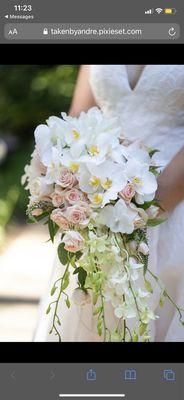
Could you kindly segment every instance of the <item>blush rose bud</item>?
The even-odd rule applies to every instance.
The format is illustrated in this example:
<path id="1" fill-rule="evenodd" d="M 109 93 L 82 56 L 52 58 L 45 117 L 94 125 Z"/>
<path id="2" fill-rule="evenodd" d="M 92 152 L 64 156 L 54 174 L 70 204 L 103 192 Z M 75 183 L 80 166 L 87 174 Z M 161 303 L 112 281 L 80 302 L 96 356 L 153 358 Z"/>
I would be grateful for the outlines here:
<path id="1" fill-rule="evenodd" d="M 137 249 L 137 244 L 135 240 L 133 240 L 129 242 L 129 246 L 131 251 L 135 252 Z"/>
<path id="2" fill-rule="evenodd" d="M 141 242 L 138 247 L 138 251 L 144 255 L 148 255 L 149 253 L 149 249 L 146 243 L 142 242 Z"/>
<path id="3" fill-rule="evenodd" d="M 77 182 L 76 178 L 72 172 L 66 167 L 63 167 L 61 168 L 56 180 L 56 183 L 62 187 L 65 188 L 73 187 Z"/>
<path id="4" fill-rule="evenodd" d="M 84 245 L 84 240 L 80 233 L 79 232 L 70 230 L 65 235 L 62 241 L 65 245 L 64 247 L 67 251 L 71 252 L 75 252 L 74 253 L 83 249 Z"/>
<path id="5" fill-rule="evenodd" d="M 126 202 L 130 202 L 133 197 L 135 194 L 135 190 L 133 185 L 131 184 L 127 184 L 123 190 L 119 193 L 119 196 Z"/>
<path id="6" fill-rule="evenodd" d="M 43 214 L 43 210 L 41 208 L 37 208 L 33 210 L 32 209 L 31 215 L 35 217 L 37 217 Z"/>
<path id="7" fill-rule="evenodd" d="M 60 229 L 64 231 L 69 229 L 69 223 L 67 219 L 64 215 L 65 214 L 61 211 L 62 210 L 58 208 L 58 209 L 53 210 L 51 214 L 51 220 L 56 223 L 59 227 Z"/>

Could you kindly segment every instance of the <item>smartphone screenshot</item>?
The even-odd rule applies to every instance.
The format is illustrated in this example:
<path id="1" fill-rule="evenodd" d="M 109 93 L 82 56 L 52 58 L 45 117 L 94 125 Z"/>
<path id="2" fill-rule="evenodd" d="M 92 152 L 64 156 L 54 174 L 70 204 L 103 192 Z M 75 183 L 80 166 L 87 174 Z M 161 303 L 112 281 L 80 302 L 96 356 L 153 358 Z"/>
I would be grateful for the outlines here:
<path id="1" fill-rule="evenodd" d="M 1 398 L 23 400 L 86 399 L 165 400 L 182 400 L 184 395 L 184 178 L 184 4 L 178 0 L 143 1 L 67 0 L 50 2 L 1 0 L 0 9 L 0 290 L 0 348 Z"/>

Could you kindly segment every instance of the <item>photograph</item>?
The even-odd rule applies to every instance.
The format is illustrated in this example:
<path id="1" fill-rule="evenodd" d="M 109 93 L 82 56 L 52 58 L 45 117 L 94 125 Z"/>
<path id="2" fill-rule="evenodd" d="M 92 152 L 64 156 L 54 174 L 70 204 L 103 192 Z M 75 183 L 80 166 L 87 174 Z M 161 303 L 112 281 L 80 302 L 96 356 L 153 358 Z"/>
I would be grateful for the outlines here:
<path id="1" fill-rule="evenodd" d="M 114 64 L 68 65 L 63 64 L 43 65 L 0 65 L 0 342 L 110 342 L 142 343 L 157 342 L 184 342 L 184 136 L 184 65 L 167 64 L 127 65 Z"/>

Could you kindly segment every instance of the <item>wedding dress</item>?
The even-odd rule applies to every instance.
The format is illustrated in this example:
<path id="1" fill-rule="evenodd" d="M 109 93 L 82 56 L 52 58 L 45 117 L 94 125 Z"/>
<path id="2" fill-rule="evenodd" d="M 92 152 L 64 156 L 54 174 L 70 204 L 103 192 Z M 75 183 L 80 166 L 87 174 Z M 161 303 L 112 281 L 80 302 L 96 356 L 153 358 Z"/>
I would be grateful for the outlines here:
<path id="1" fill-rule="evenodd" d="M 120 116 L 122 128 L 126 136 L 132 140 L 141 139 L 147 146 L 161 150 L 153 156 L 157 164 L 163 168 L 168 164 L 173 157 L 184 145 L 184 65 L 149 65 L 145 66 L 134 88 L 130 86 L 126 65 L 91 65 L 90 70 L 90 84 L 97 104 L 107 116 Z M 169 213 L 167 221 L 159 226 L 150 229 L 148 233 L 150 250 L 149 264 L 151 269 L 158 274 L 176 303 L 184 308 L 184 202 L 181 202 L 173 211 Z M 67 309 L 65 303 L 61 302 L 59 312 L 62 321 L 61 332 L 63 341 L 100 341 L 96 331 L 96 325 L 91 304 L 81 307 L 72 304 L 70 309 Z M 152 299 L 151 306 L 159 317 L 151 328 L 152 341 L 184 341 L 184 328 L 180 323 L 176 311 L 167 300 L 163 310 L 158 305 L 159 299 L 156 292 Z M 34 340 L 39 341 L 55 341 L 59 339 L 54 334 L 49 335 L 52 319 L 52 313 L 46 315 L 45 311 L 51 299 L 48 293 L 42 302 L 39 321 Z M 62 267 L 56 258 L 51 281 L 49 285 L 49 291 L 56 279 L 61 276 Z M 107 305 L 106 312 L 109 326 L 113 326 L 115 319 L 112 308 Z M 72 287 L 76 287 L 75 276 L 73 276 Z"/>

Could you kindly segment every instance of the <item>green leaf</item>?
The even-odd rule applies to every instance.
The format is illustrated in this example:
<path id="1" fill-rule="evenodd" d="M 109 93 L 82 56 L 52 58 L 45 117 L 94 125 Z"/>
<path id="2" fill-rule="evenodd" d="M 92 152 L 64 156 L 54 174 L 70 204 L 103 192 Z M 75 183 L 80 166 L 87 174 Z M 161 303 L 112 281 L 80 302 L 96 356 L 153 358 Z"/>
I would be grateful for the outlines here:
<path id="1" fill-rule="evenodd" d="M 149 156 L 151 157 L 156 153 L 160 151 L 161 150 L 155 149 L 149 151 Z"/>
<path id="2" fill-rule="evenodd" d="M 63 281 L 62 287 L 62 291 L 63 291 L 67 288 L 69 284 L 69 280 L 70 272 L 68 271 L 66 271 Z"/>
<path id="3" fill-rule="evenodd" d="M 57 317 L 57 322 L 60 327 L 61 325 L 61 323 L 59 317 Z"/>
<path id="4" fill-rule="evenodd" d="M 141 337 L 146 331 L 147 329 L 147 324 L 141 323 L 141 325 L 139 327 L 139 333 Z"/>
<path id="5" fill-rule="evenodd" d="M 68 296 L 67 299 L 65 301 L 67 307 L 70 308 L 70 304 L 71 306 Z"/>
<path id="6" fill-rule="evenodd" d="M 58 288 L 54 285 L 51 290 L 51 295 L 52 297 L 55 293 L 57 289 Z"/>
<path id="7" fill-rule="evenodd" d="M 47 215 L 48 217 L 48 212 L 43 212 L 41 215 L 37 216 L 32 216 L 30 213 L 28 220 L 26 221 L 30 224 L 31 223 L 35 223 L 40 221 L 46 217 Z"/>
<path id="8" fill-rule="evenodd" d="M 136 331 L 133 331 L 132 336 L 132 341 L 134 342 L 138 342 L 138 335 Z"/>
<path id="9" fill-rule="evenodd" d="M 144 202 L 144 204 L 139 205 L 139 207 L 145 209 L 143 210 L 147 210 L 150 206 L 154 205 L 155 206 L 160 207 L 158 202 L 155 200 L 150 201 Z"/>
<path id="10" fill-rule="evenodd" d="M 27 220 L 26 222 L 29 224 L 32 224 L 37 222 L 36 218 L 35 218 L 32 216 L 30 216 Z"/>
<path id="11" fill-rule="evenodd" d="M 64 247 L 64 243 L 60 243 L 57 250 L 59 261 L 60 259 L 61 264 L 66 265 L 68 262 L 68 253 L 65 249 Z"/>
<path id="12" fill-rule="evenodd" d="M 159 167 L 155 166 L 151 166 L 149 170 L 149 171 L 155 175 L 157 178 L 160 174 L 160 172 L 158 170 Z"/>
<path id="13" fill-rule="evenodd" d="M 70 265 L 74 268 L 75 268 L 76 256 L 74 255 L 71 259 L 70 261 Z"/>
<path id="14" fill-rule="evenodd" d="M 163 307 L 165 302 L 165 297 L 163 296 L 161 296 L 159 302 L 160 307 Z"/>
<path id="15" fill-rule="evenodd" d="M 80 251 L 79 251 L 75 253 L 76 260 L 79 260 L 81 257 L 83 253 Z"/>
<path id="16" fill-rule="evenodd" d="M 96 308 L 93 313 L 93 316 L 97 315 L 102 312 L 103 308 L 104 307 L 100 306 Z"/>
<path id="17" fill-rule="evenodd" d="M 76 267 L 73 273 L 74 274 L 78 274 L 80 270 L 81 267 L 77 267 L 77 269 Z"/>
<path id="18" fill-rule="evenodd" d="M 93 305 L 97 305 L 96 304 L 98 300 L 99 294 L 95 292 L 93 292 L 92 297 Z"/>
<path id="19" fill-rule="evenodd" d="M 149 281 L 145 279 L 145 286 L 147 291 L 151 293 L 153 293 L 152 285 L 151 285 L 150 281 Z"/>
<path id="20" fill-rule="evenodd" d="M 81 267 L 79 268 L 78 279 L 81 286 L 82 287 L 84 287 L 87 275 L 87 272 Z"/>
<path id="21" fill-rule="evenodd" d="M 59 228 L 49 217 L 48 224 L 49 231 L 50 237 L 52 242 L 54 242 L 54 238 Z"/>
<path id="22" fill-rule="evenodd" d="M 147 226 L 154 227 L 166 221 L 166 219 L 156 218 L 154 219 L 148 219 L 147 224 Z"/>
<path id="23" fill-rule="evenodd" d="M 51 306 L 49 305 L 46 311 L 46 314 L 49 314 L 51 310 Z"/>
<path id="24" fill-rule="evenodd" d="M 97 328 L 97 330 L 100 337 L 102 334 L 102 325 L 103 321 L 101 317 L 98 319 Z"/>
<path id="25" fill-rule="evenodd" d="M 82 267 L 78 267 L 74 270 L 73 274 L 78 274 L 78 279 L 81 286 L 82 287 L 84 287 L 87 275 L 87 273 Z"/>

